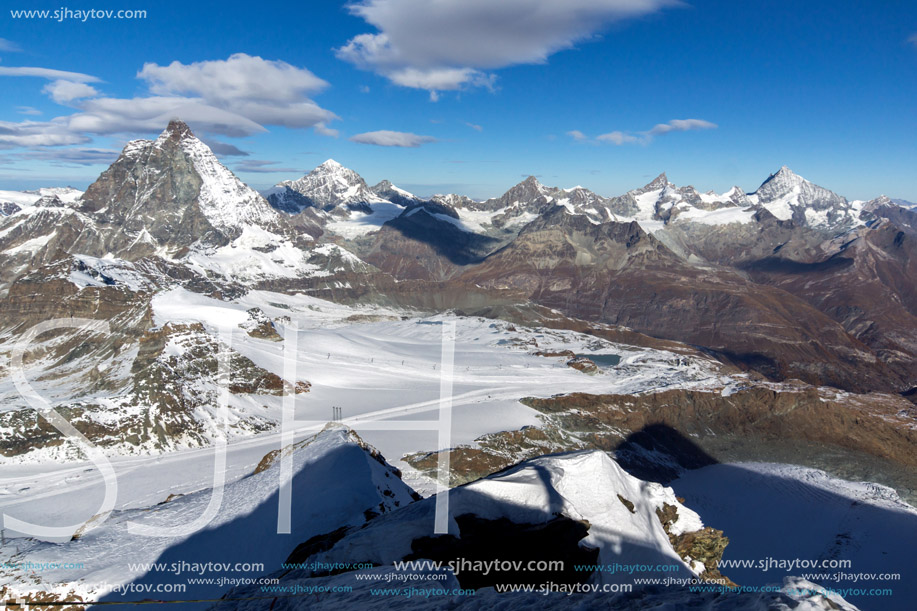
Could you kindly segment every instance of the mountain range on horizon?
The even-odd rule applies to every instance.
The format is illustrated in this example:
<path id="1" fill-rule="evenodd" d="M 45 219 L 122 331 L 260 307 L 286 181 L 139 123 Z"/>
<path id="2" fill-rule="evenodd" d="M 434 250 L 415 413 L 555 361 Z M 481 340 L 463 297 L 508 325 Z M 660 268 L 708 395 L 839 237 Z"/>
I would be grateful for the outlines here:
<path id="1" fill-rule="evenodd" d="M 607 199 L 581 187 L 563 189 L 544 186 L 531 175 L 500 197 L 478 202 L 457 194 L 421 199 L 385 181 L 370 187 L 357 173 L 330 159 L 299 179 L 285 181 L 261 195 L 240 182 L 183 123 L 174 120 L 156 140 L 134 140 L 87 191 L 49 190 L 5 199 L 6 216 L 0 218 L 0 288 L 11 300 L 26 278 L 76 255 L 145 277 L 152 285 L 190 284 L 212 292 L 226 286 L 324 291 L 338 282 L 349 299 L 376 299 L 428 306 L 422 284 L 443 288 L 438 308 L 468 308 L 466 301 L 538 304 L 577 318 L 626 327 L 651 336 L 698 345 L 725 361 L 778 380 L 792 377 L 852 390 L 908 390 L 917 384 L 917 295 L 913 284 L 915 213 L 882 196 L 868 202 L 850 201 L 781 167 L 750 194 L 736 187 L 721 195 L 673 185 L 664 175 L 623 195 Z"/>
<path id="2" fill-rule="evenodd" d="M 864 548 L 873 568 L 910 553 L 904 532 L 914 521 L 917 484 L 917 407 L 917 212 L 885 197 L 853 202 L 782 167 L 749 194 L 737 187 L 720 194 L 672 184 L 665 174 L 620 196 L 604 197 L 582 187 L 550 188 L 531 175 L 498 196 L 480 202 L 456 193 L 420 198 L 386 180 L 373 185 L 334 160 L 260 193 L 239 180 L 185 124 L 173 120 L 156 139 L 133 140 L 85 192 L 67 187 L 0 193 L 0 464 L 23 470 L 17 484 L 0 489 L 21 511 L 45 521 L 67 506 L 83 523 L 59 540 L 18 536 L 15 559 L 100 559 L 97 573 L 61 569 L 28 582 L 0 572 L 0 586 L 39 597 L 61 584 L 80 584 L 54 596 L 101 597 L 95 580 L 156 585 L 164 575 L 120 567 L 122 559 L 202 558 L 214 554 L 262 561 L 279 583 L 345 583 L 352 571 L 329 576 L 273 567 L 272 562 L 349 561 L 355 549 L 383 573 L 402 560 L 494 551 L 494 540 L 533 541 L 573 562 L 673 562 L 703 582 L 733 577 L 717 568 L 731 537 L 742 554 L 767 550 L 784 515 L 810 516 L 788 529 L 782 548 L 813 557 Z M 82 446 L 50 426 L 34 402 L 23 402 L 11 374 L 15 368 L 128 479 L 120 506 L 101 519 L 86 491 L 100 489 Z M 453 436 L 440 444 L 405 434 L 390 420 L 439 408 L 444 320 L 455 320 Z M 211 454 L 219 439 L 226 442 L 231 475 L 212 529 L 148 542 L 131 534 L 128 524 L 182 523 L 208 506 Z M 275 534 L 280 456 L 294 456 L 297 539 Z M 452 537 L 429 537 L 434 493 L 442 483 L 453 487 Z M 842 599 L 775 595 L 766 604 L 856 609 Z M 46 334 L 42 324 L 105 321 L 107 333 L 91 327 Z M 615 582 L 625 576 L 587 572 L 562 576 L 572 582 Z M 677 588 L 650 593 L 662 604 L 686 604 L 687 591 Z M 289 404 L 295 405 L 297 442 L 283 446 Z M 731 525 L 728 533 L 693 510 L 695 502 Z M 456 575 L 449 584 L 485 588 L 498 583 Z M 228 588 L 200 583 L 193 596 L 224 596 Z M 671 485 L 684 475 L 687 483 L 697 494 L 685 501 Z M 317 430 L 332 405 L 336 422 Z M 255 586 L 239 586 L 237 594 L 255 598 Z M 773 500 L 743 507 L 744 496 Z M 616 526 L 630 539 L 622 552 Z"/>

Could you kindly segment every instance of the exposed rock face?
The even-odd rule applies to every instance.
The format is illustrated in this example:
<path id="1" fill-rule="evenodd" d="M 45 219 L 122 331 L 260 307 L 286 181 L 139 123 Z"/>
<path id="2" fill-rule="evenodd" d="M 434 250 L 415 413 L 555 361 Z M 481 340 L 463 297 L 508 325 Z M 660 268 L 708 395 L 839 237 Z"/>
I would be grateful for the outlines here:
<path id="1" fill-rule="evenodd" d="M 102 244 L 76 244 L 77 252 L 94 255 L 111 252 L 128 259 L 136 259 L 164 249 L 171 254 L 176 254 L 196 243 L 223 245 L 241 234 L 247 224 L 280 230 L 280 217 L 261 196 L 240 181 L 219 163 L 211 151 L 195 137 L 184 123 L 174 120 L 155 141 L 133 141 L 126 146 L 120 158 L 93 183 L 82 197 L 80 210 L 96 218 Z"/>
<path id="2" fill-rule="evenodd" d="M 917 458 L 912 451 L 917 439 L 917 410 L 905 399 L 891 395 L 850 395 L 806 386 L 775 388 L 765 385 L 753 385 L 730 393 L 686 390 L 672 390 L 636 396 L 571 394 L 545 399 L 529 398 L 522 401 L 542 414 L 545 425 L 490 435 L 477 439 L 475 446 L 460 446 L 451 450 L 453 483 L 469 481 L 534 456 L 585 448 L 615 451 L 619 462 L 642 477 L 669 481 L 683 469 L 704 466 L 718 457 L 729 460 L 720 441 L 734 439 L 738 443 L 811 443 L 851 451 L 849 460 L 857 460 L 857 453 L 869 454 L 909 470 L 917 466 Z M 437 453 L 421 453 L 404 457 L 409 464 L 433 476 L 437 465 Z"/>
<path id="3" fill-rule="evenodd" d="M 228 352 L 227 365 L 228 380 L 219 376 L 218 355 L 224 348 L 198 324 L 170 324 L 144 332 L 138 339 L 117 335 L 101 337 L 95 347 L 85 339 L 62 340 L 41 351 L 54 350 L 62 359 L 72 361 L 78 372 L 83 359 L 96 360 L 107 354 L 113 361 L 103 375 L 96 369 L 88 371 L 88 390 L 98 389 L 97 381 L 107 384 L 116 395 L 103 401 L 92 400 L 90 392 L 84 400 L 71 391 L 56 409 L 93 443 L 116 453 L 147 453 L 210 445 L 222 421 L 217 398 L 221 383 L 227 384 L 231 395 L 280 395 L 286 392 L 305 393 L 311 386 L 305 381 L 289 382 L 257 366 L 247 358 L 233 351 Z M 82 453 L 31 408 L 0 412 L 0 454 L 9 457 L 35 452 L 42 457 L 78 458 Z M 240 410 L 232 398 L 228 406 L 226 433 L 232 436 L 247 435 L 268 430 L 275 426 L 275 421 Z M 61 385 L 68 383 L 60 370 L 57 378 Z"/>
<path id="4" fill-rule="evenodd" d="M 733 588 L 738 586 L 719 572 L 719 565 L 726 547 L 729 543 L 729 539 L 725 537 L 722 530 L 718 530 L 708 526 L 696 531 L 681 533 L 673 532 L 672 526 L 678 521 L 678 510 L 676 506 L 665 503 L 661 507 L 656 509 L 656 513 L 674 548 L 681 558 L 689 562 L 700 562 L 705 567 L 700 576 L 701 580 L 723 584 Z"/>
<path id="5" fill-rule="evenodd" d="M 8 216 L 15 213 L 20 211 L 22 208 L 17 204 L 13 202 L 7 202 L 3 201 L 5 202 L 0 202 L 0 216 Z"/>
<path id="6" fill-rule="evenodd" d="M 758 370 L 776 379 L 796 378 L 853 389 L 900 389 L 906 385 L 864 345 L 848 334 L 843 327 L 805 302 L 784 292 L 760 285 L 732 271 L 703 269 L 690 265 L 633 222 L 594 224 L 584 216 L 568 214 L 559 206 L 526 226 L 516 240 L 461 275 L 459 279 L 487 288 L 522 292 L 535 302 L 579 318 L 628 327 L 640 332 L 706 347 L 731 362 Z"/>
<path id="7" fill-rule="evenodd" d="M 374 242 L 356 250 L 364 260 L 400 279 L 412 279 L 440 281 L 454 277 L 468 266 L 479 261 L 502 244 L 501 240 L 464 231 L 448 220 L 452 218 L 453 210 L 436 204 L 421 204 L 406 210 L 403 214 L 389 222 L 374 236 Z"/>
<path id="8" fill-rule="evenodd" d="M 588 374 L 595 374 L 598 370 L 597 365 L 590 359 L 583 357 L 577 357 L 570 360 L 565 364 L 570 367 Z"/>
<path id="9" fill-rule="evenodd" d="M 265 339 L 276 342 L 283 341 L 283 337 L 278 332 L 273 322 L 270 318 L 266 316 L 262 310 L 258 308 L 253 308 L 248 310 L 249 320 L 239 326 L 246 330 L 249 336 L 261 339 Z"/>
<path id="10" fill-rule="evenodd" d="M 917 377 L 917 286 L 911 279 L 917 278 L 917 234 L 905 232 L 887 220 L 842 237 L 838 242 L 824 248 L 826 254 L 810 263 L 802 264 L 778 258 L 769 259 L 747 266 L 751 276 L 758 283 L 771 285 L 801 298 L 842 325 L 846 332 L 870 348 L 876 355 L 905 385 L 913 385 Z"/>

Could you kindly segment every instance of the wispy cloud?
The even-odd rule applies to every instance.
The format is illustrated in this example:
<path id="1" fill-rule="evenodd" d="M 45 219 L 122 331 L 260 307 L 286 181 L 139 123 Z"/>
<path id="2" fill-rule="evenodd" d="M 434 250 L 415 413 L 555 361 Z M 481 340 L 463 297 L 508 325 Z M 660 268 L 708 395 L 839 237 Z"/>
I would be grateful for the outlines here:
<path id="1" fill-rule="evenodd" d="M 648 132 L 651 135 L 657 135 L 664 134 L 675 131 L 689 131 L 715 129 L 717 125 L 709 121 L 697 119 L 676 119 L 663 124 L 657 124 L 653 129 Z"/>
<path id="2" fill-rule="evenodd" d="M 235 165 L 235 170 L 239 172 L 254 173 L 273 173 L 277 172 L 288 173 L 298 173 L 299 169 L 286 167 L 277 167 L 278 161 L 258 160 L 245 160 Z"/>
<path id="3" fill-rule="evenodd" d="M 592 139 L 580 130 L 572 130 L 565 133 L 574 140 L 580 142 L 603 143 L 609 143 L 619 146 L 627 144 L 649 144 L 655 137 L 674 132 L 678 132 L 715 129 L 719 127 L 714 123 L 699 119 L 676 119 L 665 123 L 661 123 L 646 131 L 636 132 L 613 131 L 599 135 Z"/>
<path id="4" fill-rule="evenodd" d="M 4 38 L 0 38 L 0 52 L 21 52 L 21 47 L 14 42 Z"/>
<path id="5" fill-rule="evenodd" d="M 14 122 L 0 121 L 0 148 L 31 147 L 60 146 L 82 144 L 89 142 L 90 138 L 84 134 L 73 132 L 67 123 L 66 119 L 56 119 L 51 121 L 43 122 L 32 121 Z"/>
<path id="6" fill-rule="evenodd" d="M 34 116 L 43 114 L 41 113 L 43 112 L 33 107 L 27 106 L 16 106 L 16 112 L 20 114 Z"/>
<path id="7" fill-rule="evenodd" d="M 546 62 L 550 55 L 588 39 L 611 23 L 648 14 L 665 7 L 679 4 L 678 0 L 503 0 L 436 0 L 363 0 L 349 5 L 349 10 L 375 28 L 378 32 L 359 34 L 336 50 L 337 57 L 363 69 L 373 71 L 404 87 L 426 90 L 435 102 L 439 92 L 474 87 L 493 88 L 496 76 L 489 71 L 514 65 Z"/>
<path id="8" fill-rule="evenodd" d="M 353 142 L 387 147 L 392 147 L 415 148 L 428 143 L 436 142 L 438 140 L 432 136 L 419 135 L 407 132 L 402 132 L 386 130 L 381 130 L 354 135 L 349 139 Z"/>
<path id="9" fill-rule="evenodd" d="M 629 143 L 634 143 L 639 141 L 641 137 L 619 131 L 614 131 L 597 136 L 596 140 L 600 142 L 609 142 L 618 146 Z"/>
<path id="10" fill-rule="evenodd" d="M 483 131 L 483 127 L 480 125 L 467 122 L 466 121 L 465 125 L 476 131 L 481 132 Z"/>
<path id="11" fill-rule="evenodd" d="M 572 138 L 577 141 L 585 141 L 589 139 L 582 131 L 578 130 L 572 130 L 565 133 Z"/>
<path id="12" fill-rule="evenodd" d="M 200 139 L 217 155 L 222 157 L 233 156 L 248 157 L 250 153 L 239 148 L 235 145 L 218 140 L 205 136 L 201 136 Z"/>
<path id="13" fill-rule="evenodd" d="M 20 156 L 27 159 L 52 161 L 56 165 L 74 165 L 85 166 L 101 164 L 106 165 L 116 160 L 120 151 L 112 149 L 92 148 L 67 148 L 65 149 L 45 149 L 27 152 Z"/>
<path id="14" fill-rule="evenodd" d="M 100 82 L 100 78 L 90 75 L 81 73 L 38 67 L 12 67 L 0 66 L 0 76 L 29 77 L 34 77 L 43 78 L 51 80 L 65 80 L 75 82 Z"/>

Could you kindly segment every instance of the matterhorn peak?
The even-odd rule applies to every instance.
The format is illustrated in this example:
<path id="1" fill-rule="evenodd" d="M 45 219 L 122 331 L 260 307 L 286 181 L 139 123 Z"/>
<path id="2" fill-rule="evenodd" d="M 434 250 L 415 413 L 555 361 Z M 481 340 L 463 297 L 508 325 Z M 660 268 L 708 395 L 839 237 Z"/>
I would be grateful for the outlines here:
<path id="1" fill-rule="evenodd" d="M 107 224 L 118 226 L 123 233 L 116 239 L 129 245 L 143 231 L 153 237 L 155 247 L 166 244 L 177 251 L 194 243 L 202 237 L 193 231 L 206 224 L 220 234 L 213 243 L 237 237 L 247 225 L 257 225 L 263 228 L 275 227 L 278 215 L 259 194 L 240 181 L 231 171 L 221 164 L 208 146 L 195 137 L 188 125 L 177 119 L 171 121 L 155 141 L 136 140 L 127 144 L 122 154 L 100 178 L 88 188 L 81 201 L 83 212 L 101 214 Z"/>
<path id="2" fill-rule="evenodd" d="M 157 140 L 157 142 L 166 140 L 175 141 L 179 141 L 195 137 L 192 131 L 188 125 L 179 119 L 172 119 L 169 123 L 164 131 L 160 135 Z"/>

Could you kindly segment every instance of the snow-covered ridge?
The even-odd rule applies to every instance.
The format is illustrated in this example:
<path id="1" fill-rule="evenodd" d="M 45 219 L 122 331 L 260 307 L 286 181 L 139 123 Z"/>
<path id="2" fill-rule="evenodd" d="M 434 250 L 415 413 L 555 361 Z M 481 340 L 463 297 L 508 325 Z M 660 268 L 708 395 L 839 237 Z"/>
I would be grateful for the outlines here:
<path id="1" fill-rule="evenodd" d="M 347 427 L 331 426 L 283 451 L 292 456 L 293 473 L 291 534 L 277 534 L 277 501 L 279 461 L 266 456 L 255 473 L 230 480 L 222 491 L 222 498 L 207 529 L 154 537 L 138 535 L 128 524 L 167 531 L 190 523 L 204 514 L 212 494 L 209 489 L 171 496 L 169 492 L 175 478 L 144 482 L 152 490 L 159 490 L 159 498 L 148 505 L 116 509 L 105 522 L 76 541 L 53 543 L 19 539 L 16 546 L 4 546 L 0 552 L 0 561 L 51 563 L 65 567 L 33 574 L 29 579 L 17 579 L 16 571 L 0 571 L 0 588 L 6 586 L 19 596 L 43 591 L 73 600 L 72 594 L 93 601 L 106 594 L 104 586 L 136 582 L 185 581 L 174 573 L 145 572 L 139 565 L 173 560 L 186 563 L 228 562 L 259 563 L 272 570 L 290 554 L 297 544 L 315 535 L 366 522 L 366 511 L 389 511 L 411 504 L 415 494 L 376 452 Z M 229 588 L 224 584 L 187 586 L 198 598 L 216 598 Z M 68 518 L 91 511 L 97 499 L 87 496 L 82 506 L 70 506 Z M 251 578 L 261 573 L 256 570 L 242 575 Z M 118 600 L 139 600 L 145 597 L 138 595 Z M 175 462 L 173 469 L 183 470 L 181 462 Z M 15 559 L 10 558 L 17 548 L 19 552 Z"/>
<path id="2" fill-rule="evenodd" d="M 704 572 L 691 558 L 681 558 L 673 547 L 657 513 L 667 504 L 678 512 L 669 530 L 674 535 L 701 530 L 704 525 L 699 515 L 680 503 L 672 489 L 632 477 L 604 452 L 595 450 L 534 458 L 510 469 L 449 491 L 449 512 L 448 533 L 457 537 L 463 534 L 455 517 L 471 515 L 484 520 L 506 519 L 515 524 L 544 524 L 562 516 L 588 525 L 588 533 L 579 546 L 599 550 L 597 563 L 611 565 L 617 562 L 677 565 L 687 576 Z M 328 551 L 315 554 L 309 561 L 329 563 L 346 561 L 345 557 L 358 557 L 379 565 L 389 565 L 412 554 L 414 541 L 430 536 L 437 501 L 432 497 L 372 521 L 367 527 L 353 531 Z M 596 572 L 589 580 L 600 583 L 623 583 L 632 577 L 622 573 Z"/>

